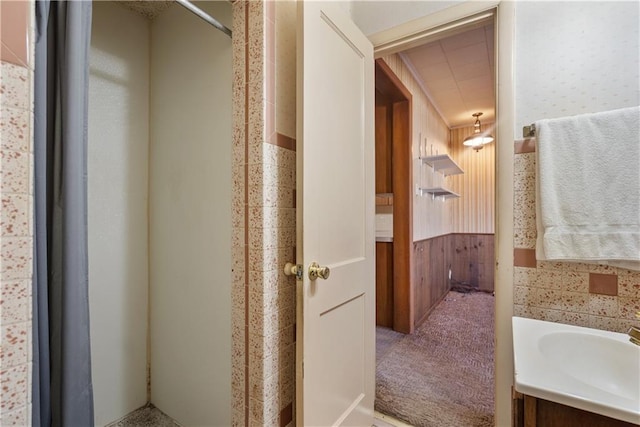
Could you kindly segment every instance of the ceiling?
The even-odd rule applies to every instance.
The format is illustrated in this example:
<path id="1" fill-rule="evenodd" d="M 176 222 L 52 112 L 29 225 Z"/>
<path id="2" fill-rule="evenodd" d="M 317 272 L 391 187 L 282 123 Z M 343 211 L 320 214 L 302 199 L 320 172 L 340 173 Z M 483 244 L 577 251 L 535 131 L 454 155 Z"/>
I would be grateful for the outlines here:
<path id="1" fill-rule="evenodd" d="M 447 123 L 450 128 L 462 126 L 472 126 L 475 119 L 471 115 L 476 112 L 483 112 L 482 121 L 491 122 L 495 120 L 494 36 L 493 24 L 489 23 L 482 26 L 410 49 L 399 54 L 412 71 L 415 77 L 421 81 L 423 87 Z"/>
<path id="2" fill-rule="evenodd" d="M 146 1 L 142 0 L 130 0 L 128 1 L 121 1 L 115 2 L 121 5 L 142 15 L 149 19 L 153 19 L 159 14 L 170 7 L 175 1 L 165 0 Z"/>
<path id="3" fill-rule="evenodd" d="M 421 84 L 450 128 L 462 126 L 471 126 L 475 120 L 471 115 L 476 112 L 483 112 L 482 122 L 491 122 L 495 120 L 494 71 L 494 33 L 492 23 L 473 28 L 399 53 Z M 152 19 L 172 5 L 173 1 L 160 0 L 152 1 L 131 0 L 116 2 L 124 6 Z"/>

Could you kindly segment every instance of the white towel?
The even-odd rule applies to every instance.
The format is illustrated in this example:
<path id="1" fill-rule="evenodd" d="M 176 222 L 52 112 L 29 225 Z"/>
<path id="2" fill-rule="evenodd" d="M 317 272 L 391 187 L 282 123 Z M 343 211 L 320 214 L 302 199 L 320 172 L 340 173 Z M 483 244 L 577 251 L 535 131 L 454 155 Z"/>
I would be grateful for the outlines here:
<path id="1" fill-rule="evenodd" d="M 538 234 L 536 251 L 538 259 L 591 262 L 610 264 L 632 269 L 640 269 L 640 106 L 618 110 L 556 119 L 541 120 L 536 122 L 537 156 L 536 202 Z"/>

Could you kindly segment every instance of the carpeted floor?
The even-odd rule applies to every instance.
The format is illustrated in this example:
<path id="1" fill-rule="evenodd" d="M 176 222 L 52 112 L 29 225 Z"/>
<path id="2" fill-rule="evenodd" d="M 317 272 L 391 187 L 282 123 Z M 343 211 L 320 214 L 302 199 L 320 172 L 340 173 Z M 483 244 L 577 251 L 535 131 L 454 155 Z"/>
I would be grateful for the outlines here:
<path id="1" fill-rule="evenodd" d="M 416 330 L 414 334 L 400 337 L 388 329 L 378 328 L 377 351 L 376 398 L 375 410 L 419 427 L 493 427 L 494 399 L 494 298 L 491 294 L 450 292 L 433 311 L 427 321 Z"/>
<path id="2" fill-rule="evenodd" d="M 129 414 L 122 419 L 108 425 L 107 427 L 180 427 L 180 425 L 153 405 L 150 403 Z"/>
<path id="3" fill-rule="evenodd" d="M 378 363 L 385 358 L 388 353 L 393 347 L 397 343 L 406 335 L 388 328 L 380 327 L 376 327 L 376 363 Z"/>

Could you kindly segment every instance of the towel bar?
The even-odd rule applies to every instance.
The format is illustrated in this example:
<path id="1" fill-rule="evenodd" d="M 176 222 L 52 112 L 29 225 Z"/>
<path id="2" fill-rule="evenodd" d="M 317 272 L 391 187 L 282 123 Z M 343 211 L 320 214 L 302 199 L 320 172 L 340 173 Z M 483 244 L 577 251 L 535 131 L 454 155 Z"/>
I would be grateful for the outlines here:
<path id="1" fill-rule="evenodd" d="M 526 138 L 530 138 L 535 137 L 535 130 L 536 132 L 535 124 L 531 124 L 531 125 L 523 127 L 523 137 Z"/>

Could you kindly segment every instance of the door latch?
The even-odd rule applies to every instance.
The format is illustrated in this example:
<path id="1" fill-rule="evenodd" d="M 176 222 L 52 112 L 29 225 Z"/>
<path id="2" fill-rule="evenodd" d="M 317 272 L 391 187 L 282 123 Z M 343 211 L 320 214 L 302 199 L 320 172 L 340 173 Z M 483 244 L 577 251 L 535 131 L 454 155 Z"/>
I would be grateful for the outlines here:
<path id="1" fill-rule="evenodd" d="M 298 280 L 302 280 L 303 278 L 303 266 L 299 264 L 287 263 L 286 264 L 284 268 L 284 274 L 288 276 L 295 276 L 297 281 Z"/>

